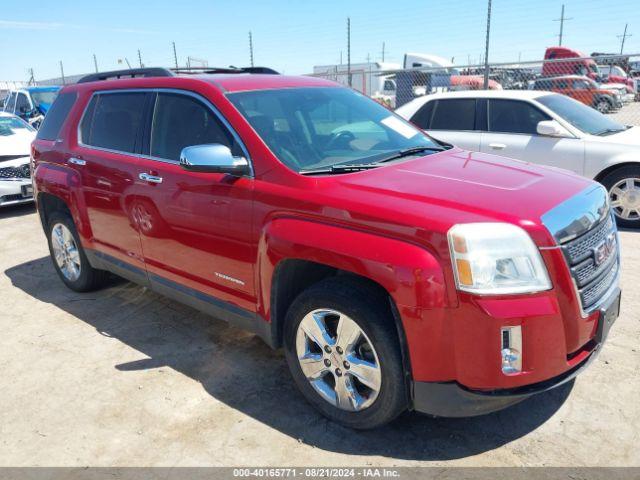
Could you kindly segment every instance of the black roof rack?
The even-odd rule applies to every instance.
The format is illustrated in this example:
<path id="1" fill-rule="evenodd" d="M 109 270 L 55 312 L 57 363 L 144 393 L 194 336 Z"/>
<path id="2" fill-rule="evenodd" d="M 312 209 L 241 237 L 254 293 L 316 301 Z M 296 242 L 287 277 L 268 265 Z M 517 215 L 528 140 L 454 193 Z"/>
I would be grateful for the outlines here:
<path id="1" fill-rule="evenodd" d="M 279 75 L 277 71 L 267 67 L 240 67 L 230 66 L 228 67 L 187 67 L 171 68 L 171 71 L 180 74 L 211 74 L 232 73 L 267 74 L 272 74 Z"/>
<path id="2" fill-rule="evenodd" d="M 165 68 L 154 67 L 156 68 L 141 68 L 121 70 L 111 71 L 92 74 L 83 77 L 76 83 L 84 83 L 112 79 L 145 77 L 167 77 L 174 76 L 173 72 Z"/>
<path id="3" fill-rule="evenodd" d="M 226 68 L 212 67 L 193 67 L 175 68 L 169 69 L 157 67 L 151 68 L 139 68 L 104 72 L 87 75 L 79 79 L 77 83 L 83 83 L 113 79 L 145 77 L 170 77 L 179 74 L 209 74 L 232 73 L 267 74 L 279 74 L 279 72 L 267 67 L 237 67 L 231 66 Z"/>

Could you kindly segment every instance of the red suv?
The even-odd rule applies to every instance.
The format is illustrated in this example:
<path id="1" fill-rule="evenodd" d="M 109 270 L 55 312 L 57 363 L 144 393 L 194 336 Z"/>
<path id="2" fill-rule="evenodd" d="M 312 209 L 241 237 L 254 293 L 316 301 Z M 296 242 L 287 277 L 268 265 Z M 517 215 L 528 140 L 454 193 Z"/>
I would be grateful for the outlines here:
<path id="1" fill-rule="evenodd" d="M 327 417 L 353 428 L 370 428 L 385 424 L 407 408 L 442 416 L 478 415 L 500 409 L 571 380 L 594 359 L 618 313 L 620 296 L 618 238 L 604 189 L 592 181 L 561 171 L 451 147 L 437 142 L 374 101 L 350 89 L 322 79 L 263 73 L 250 69 L 219 70 L 199 75 L 179 75 L 160 68 L 92 75 L 62 90 L 32 145 L 35 197 L 55 268 L 65 285 L 79 293 L 100 287 L 109 271 L 252 331 L 274 348 L 283 347 L 295 382 L 305 398 Z"/>

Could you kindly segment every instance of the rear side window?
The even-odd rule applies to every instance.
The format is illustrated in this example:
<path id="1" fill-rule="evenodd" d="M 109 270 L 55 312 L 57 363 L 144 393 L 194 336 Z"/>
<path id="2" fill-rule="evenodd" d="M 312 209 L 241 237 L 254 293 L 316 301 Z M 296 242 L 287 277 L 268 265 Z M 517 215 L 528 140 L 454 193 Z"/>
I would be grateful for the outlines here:
<path id="1" fill-rule="evenodd" d="M 47 114 L 37 134 L 37 139 L 50 140 L 55 140 L 59 138 L 60 131 L 77 97 L 76 92 L 70 92 L 66 93 L 61 93 L 56 99 Z"/>
<path id="2" fill-rule="evenodd" d="M 438 100 L 435 105 L 430 127 L 431 130 L 474 130 L 475 124 L 475 99 L 450 99 L 446 100 Z"/>
<path id="3" fill-rule="evenodd" d="M 80 140 L 84 145 L 108 149 L 120 152 L 134 153 L 139 129 L 143 120 L 144 110 L 147 94 L 143 92 L 126 92 L 122 93 L 98 94 L 93 97 L 84 114 L 80 128 Z"/>
<path id="4" fill-rule="evenodd" d="M 165 159 L 178 161 L 182 149 L 188 146 L 208 144 L 221 144 L 227 146 L 235 156 L 242 156 L 242 151 L 230 132 L 209 108 L 197 99 L 187 95 L 168 93 L 159 93 L 156 102 L 151 131 L 150 152 L 152 156 Z"/>
<path id="5" fill-rule="evenodd" d="M 436 102 L 431 101 L 423 105 L 414 115 L 411 119 L 412 123 L 420 128 L 425 130 L 430 128 L 430 124 L 432 116 L 434 106 Z"/>
<path id="6" fill-rule="evenodd" d="M 489 101 L 489 131 L 497 133 L 512 133 L 533 135 L 537 134 L 537 126 L 540 121 L 550 120 L 550 118 L 540 110 L 534 106 L 526 102 L 511 100 L 492 100 Z"/>

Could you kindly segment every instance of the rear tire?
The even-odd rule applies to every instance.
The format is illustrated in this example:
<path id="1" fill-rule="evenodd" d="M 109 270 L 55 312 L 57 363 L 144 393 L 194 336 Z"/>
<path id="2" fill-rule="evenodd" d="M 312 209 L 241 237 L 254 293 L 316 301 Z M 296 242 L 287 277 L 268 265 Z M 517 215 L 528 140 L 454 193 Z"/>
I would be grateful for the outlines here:
<path id="1" fill-rule="evenodd" d="M 605 99 L 601 99 L 597 101 L 595 106 L 596 110 L 603 114 L 605 114 L 609 112 L 612 108 L 612 106 L 610 102 Z"/>
<path id="2" fill-rule="evenodd" d="M 77 292 L 86 292 L 94 290 L 104 285 L 108 277 L 108 272 L 96 269 L 91 266 L 82 247 L 74 222 L 69 215 L 63 212 L 53 212 L 49 217 L 47 229 L 47 235 L 50 254 L 54 267 L 59 276 L 68 288 Z"/>
<path id="3" fill-rule="evenodd" d="M 286 359 L 295 382 L 307 401 L 328 418 L 345 426 L 356 429 L 369 429 L 383 426 L 409 407 L 409 400 L 398 335 L 388 302 L 388 298 L 375 287 L 360 279 L 347 277 L 334 277 L 319 282 L 301 293 L 294 301 L 287 314 L 284 329 L 284 346 Z M 326 326 L 323 334 L 308 336 L 309 326 Z M 308 321 L 320 318 L 320 323 Z M 318 344 L 312 338 L 322 338 Z"/>
<path id="4" fill-rule="evenodd" d="M 634 165 L 629 165 L 617 169 L 605 176 L 601 181 L 609 193 L 609 197 L 612 209 L 615 215 L 616 221 L 618 226 L 623 228 L 640 229 L 640 166 Z"/>

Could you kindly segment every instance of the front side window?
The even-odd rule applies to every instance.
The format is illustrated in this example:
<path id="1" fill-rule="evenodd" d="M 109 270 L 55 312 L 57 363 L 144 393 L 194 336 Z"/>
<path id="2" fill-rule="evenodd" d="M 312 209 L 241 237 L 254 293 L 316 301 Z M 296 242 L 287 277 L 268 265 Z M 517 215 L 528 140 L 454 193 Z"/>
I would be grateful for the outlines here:
<path id="1" fill-rule="evenodd" d="M 187 95 L 170 93 L 159 93 L 156 100 L 151 132 L 150 155 L 159 158 L 178 161 L 183 147 L 208 144 L 221 144 L 229 147 L 233 155 L 242 156 L 243 152 L 229 131 L 207 106 L 195 98 Z"/>
<path id="2" fill-rule="evenodd" d="M 537 101 L 580 130 L 588 134 L 597 135 L 602 135 L 614 133 L 626 130 L 627 127 L 610 119 L 596 110 L 577 101 L 563 95 L 552 94 L 539 97 Z"/>
<path id="3" fill-rule="evenodd" d="M 125 92 L 120 93 L 97 94 L 93 98 L 84 114 L 80 128 L 81 136 L 81 141 L 84 145 L 108 149 L 120 152 L 135 153 L 136 139 L 142 122 L 145 103 L 148 94 L 140 92 Z M 56 106 L 60 100 L 56 100 L 52 108 Z M 44 119 L 50 118 L 51 111 Z"/>
<path id="4" fill-rule="evenodd" d="M 414 115 L 411 119 L 411 122 L 422 129 L 426 130 L 430 128 L 431 120 L 434 106 L 436 102 L 434 101 L 429 101 L 422 106 Z"/>
<path id="5" fill-rule="evenodd" d="M 474 130 L 475 124 L 475 113 L 476 103 L 475 99 L 449 99 L 445 100 L 438 100 L 435 105 L 430 127 L 431 130 L 442 130 L 467 131 Z"/>
<path id="6" fill-rule="evenodd" d="M 340 164 L 372 164 L 381 159 L 403 149 L 415 147 L 441 148 L 425 134 L 378 103 L 350 89 L 333 87 L 310 87 L 252 91 L 231 93 L 227 96 L 281 162 L 296 171 L 330 167 Z"/>
<path id="7" fill-rule="evenodd" d="M 512 100 L 501 100 L 489 99 L 488 127 L 490 132 L 501 133 L 511 133 L 533 135 L 537 134 L 537 126 L 540 121 L 550 120 L 550 117 L 531 104 L 522 101 Z"/>

